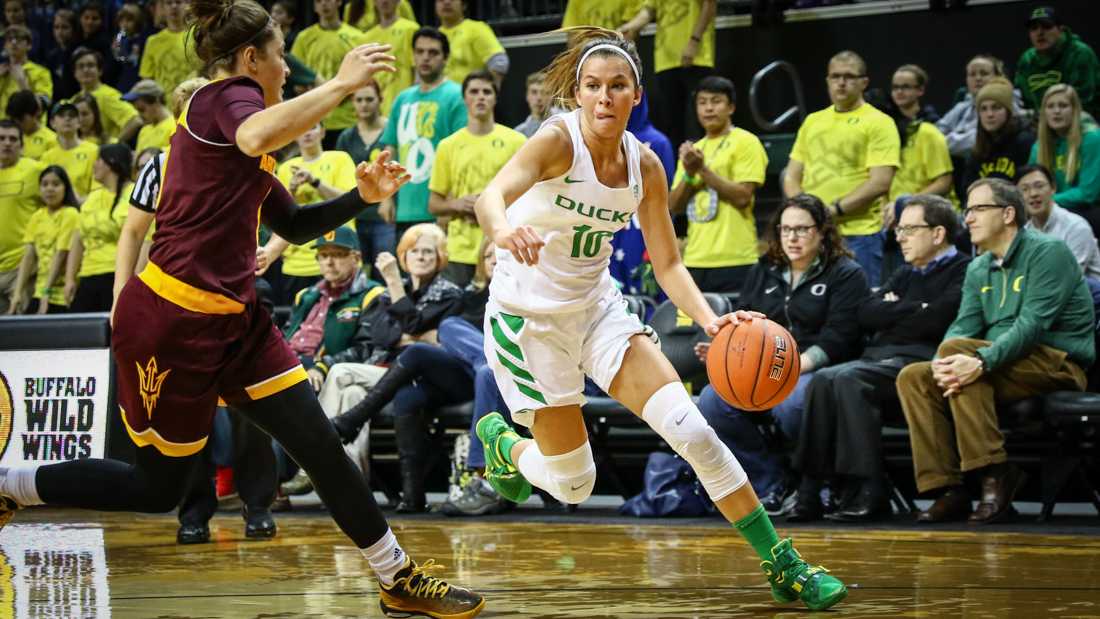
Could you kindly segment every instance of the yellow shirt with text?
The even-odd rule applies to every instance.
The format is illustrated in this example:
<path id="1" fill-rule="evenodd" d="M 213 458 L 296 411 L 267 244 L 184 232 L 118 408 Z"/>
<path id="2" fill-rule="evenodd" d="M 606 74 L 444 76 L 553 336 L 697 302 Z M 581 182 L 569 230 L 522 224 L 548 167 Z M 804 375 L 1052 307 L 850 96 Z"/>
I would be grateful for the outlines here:
<path id="1" fill-rule="evenodd" d="M 700 14 L 702 3 L 698 0 L 646 0 L 644 4 L 656 13 L 657 28 L 654 46 L 654 71 L 659 72 L 680 67 L 682 54 L 693 33 L 696 22 Z M 713 67 L 715 60 L 715 23 L 713 18 L 705 29 L 693 61 L 694 66 Z"/>
<path id="2" fill-rule="evenodd" d="M 63 284 L 65 270 L 63 266 L 58 272 L 58 277 L 52 282 L 48 281 L 51 263 L 55 255 L 60 251 L 69 251 L 73 234 L 79 225 L 80 217 L 78 209 L 70 206 L 63 206 L 52 212 L 44 207 L 37 210 L 30 219 L 27 225 L 23 241 L 27 245 L 33 245 L 37 264 L 34 292 L 34 298 L 47 298 L 48 303 L 67 306 L 68 302 L 64 295 Z"/>
<path id="3" fill-rule="evenodd" d="M 467 126 L 439 142 L 429 182 L 429 190 L 448 198 L 456 198 L 480 193 L 496 175 L 503 166 L 524 143 L 526 138 L 518 132 L 497 123 L 489 134 L 479 136 L 471 133 Z M 475 218 L 451 217 L 447 227 L 447 249 L 450 262 L 472 265 L 477 264 L 479 251 L 483 236 Z"/>
<path id="4" fill-rule="evenodd" d="M 448 37 L 450 52 L 445 69 L 445 76 L 460 85 L 471 71 L 486 69 L 486 64 L 493 55 L 506 52 L 491 28 L 484 22 L 469 19 L 465 19 L 452 28 L 442 27 L 438 30 Z"/>
<path id="5" fill-rule="evenodd" d="M 355 172 L 356 166 L 350 155 L 342 151 L 324 151 L 317 159 L 307 162 L 301 156 L 290 159 L 279 166 L 276 177 L 289 189 L 294 168 L 300 168 L 308 171 L 323 183 L 342 191 L 348 191 L 356 187 Z M 282 272 L 291 276 L 320 276 L 320 269 L 316 259 L 315 239 L 303 245 L 290 245 L 283 253 Z M 307 183 L 298 186 L 293 195 L 298 205 L 306 205 L 323 200 L 318 190 Z M 354 227 L 354 220 L 350 220 L 349 226 Z"/>
<path id="6" fill-rule="evenodd" d="M 41 126 L 35 133 L 24 136 L 23 156 L 40 160 L 43 154 L 50 149 L 58 146 L 58 140 L 55 132 L 45 126 Z"/>
<path id="7" fill-rule="evenodd" d="M 137 110 L 129 103 L 121 99 L 121 92 L 105 84 L 102 84 L 90 93 L 95 99 L 99 109 L 104 132 L 111 142 L 118 141 L 121 130 L 134 118 L 138 116 Z"/>
<path id="8" fill-rule="evenodd" d="M 67 150 L 58 145 L 46 151 L 39 159 L 44 165 L 59 165 L 65 170 L 69 177 L 74 189 L 79 196 L 88 196 L 93 187 L 98 186 L 93 177 L 93 167 L 98 154 L 98 145 L 83 139 L 76 147 Z"/>
<path id="9" fill-rule="evenodd" d="M 827 205 L 852 192 L 870 178 L 870 168 L 882 166 L 898 167 L 900 162 L 900 142 L 896 125 L 890 117 L 865 102 L 853 111 L 838 113 L 833 106 L 810 114 L 799 130 L 789 158 L 803 163 L 802 190 L 817 197 Z M 884 195 L 861 213 L 838 217 L 840 233 L 849 236 L 875 234 L 881 229 L 881 209 L 886 199 Z"/>
<path id="10" fill-rule="evenodd" d="M 291 53 L 317 73 L 318 77 L 327 81 L 336 75 L 346 53 L 360 44 L 368 42 L 363 32 L 342 22 L 337 29 L 331 30 L 322 29 L 319 24 L 315 24 L 301 31 L 294 42 Z M 348 97 L 323 120 L 324 127 L 329 131 L 345 128 L 356 124 L 356 118 L 350 97 Z"/>
<path id="11" fill-rule="evenodd" d="M 187 29 L 180 32 L 174 32 L 166 28 L 147 38 L 139 69 L 139 77 L 155 80 L 162 88 L 168 98 L 180 83 L 197 74 L 201 64 L 194 47 L 194 39 Z"/>
<path id="12" fill-rule="evenodd" d="M 105 187 L 94 189 L 81 206 L 79 228 L 84 249 L 79 276 L 86 277 L 114 272 L 118 240 L 129 209 L 128 199 L 132 192 L 133 183 L 127 183 L 122 186 L 116 203 L 116 194 Z"/>
<path id="13" fill-rule="evenodd" d="M 46 164 L 23 156 L 12 167 L 0 168 L 0 219 L 3 223 L 0 227 L 0 273 L 17 269 L 22 258 L 24 249 L 23 237 L 28 223 L 34 213 L 42 204 L 39 195 L 39 177 Z"/>
<path id="14" fill-rule="evenodd" d="M 367 41 L 392 45 L 392 49 L 389 53 L 395 56 L 395 72 L 378 72 L 373 76 L 382 91 L 380 112 L 382 116 L 389 116 L 394 102 L 401 91 L 413 85 L 415 76 L 412 39 L 413 34 L 419 29 L 419 25 L 413 20 L 399 18 L 388 28 L 376 26 L 367 31 L 364 36 Z"/>
<path id="15" fill-rule="evenodd" d="M 951 174 L 954 170 L 946 139 L 933 123 L 920 121 L 914 133 L 909 139 L 906 145 L 900 150 L 900 165 L 893 179 L 887 200 L 892 203 L 901 195 L 919 193 L 935 179 L 945 174 Z M 953 188 L 947 196 L 958 209 L 958 200 Z"/>
<path id="16" fill-rule="evenodd" d="M 755 264 L 758 259 L 756 226 L 754 216 L 754 198 L 742 209 L 720 199 L 716 191 L 703 186 L 688 205 L 689 219 L 687 242 L 684 252 L 684 265 L 693 268 L 715 268 Z M 704 138 L 694 143 L 704 154 L 704 164 L 715 173 L 732 182 L 756 183 L 758 187 L 764 184 L 768 158 L 759 138 L 746 130 L 734 127 L 727 135 L 715 138 Z M 683 182 L 685 173 L 682 163 L 678 163 L 673 188 Z"/>

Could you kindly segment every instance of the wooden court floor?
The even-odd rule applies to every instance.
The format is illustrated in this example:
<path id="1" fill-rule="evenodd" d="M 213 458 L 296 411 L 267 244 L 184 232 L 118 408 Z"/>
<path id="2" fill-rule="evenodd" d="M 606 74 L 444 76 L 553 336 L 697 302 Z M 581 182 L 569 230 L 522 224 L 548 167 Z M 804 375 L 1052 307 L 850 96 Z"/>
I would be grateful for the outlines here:
<path id="1" fill-rule="evenodd" d="M 264 542 L 244 541 L 240 518 L 220 515 L 212 522 L 215 540 L 211 544 L 182 547 L 175 544 L 176 521 L 170 516 L 142 516 L 54 510 L 28 510 L 0 532 L 0 617 L 185 618 L 380 617 L 375 586 L 358 551 L 342 536 L 324 513 L 280 515 L 278 538 Z M 799 607 L 773 604 L 752 552 L 733 530 L 720 525 L 685 525 L 673 520 L 630 523 L 448 520 L 444 518 L 394 518 L 390 521 L 406 549 L 421 560 L 434 557 L 448 579 L 478 588 L 488 599 L 483 617 L 577 618 L 678 618 L 806 616 Z M 850 585 L 850 597 L 837 608 L 837 617 L 1100 617 L 1100 537 L 956 531 L 825 529 L 795 529 L 797 546 L 808 559 L 822 563 Z"/>

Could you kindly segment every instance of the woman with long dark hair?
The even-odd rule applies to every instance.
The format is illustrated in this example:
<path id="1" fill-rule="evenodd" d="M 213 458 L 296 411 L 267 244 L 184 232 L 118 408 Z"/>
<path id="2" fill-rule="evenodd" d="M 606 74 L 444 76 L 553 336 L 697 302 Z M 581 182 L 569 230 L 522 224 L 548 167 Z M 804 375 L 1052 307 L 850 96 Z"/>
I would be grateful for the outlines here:
<path id="1" fill-rule="evenodd" d="M 967 159 L 962 186 L 967 187 L 978 179 L 989 177 L 1000 178 L 1013 182 L 1018 179 L 1018 170 L 1027 164 L 1035 138 L 1015 112 L 1013 86 L 1006 78 L 994 77 L 976 95 L 974 103 L 978 116 L 978 124 L 974 146 Z"/>
<path id="2" fill-rule="evenodd" d="M 357 167 L 357 189 L 319 204 L 300 207 L 272 174 L 276 162 L 269 156 L 317 123 L 377 71 L 392 69 L 386 47 L 367 44 L 351 49 L 330 81 L 291 101 L 279 102 L 287 73 L 282 35 L 266 11 L 252 0 L 192 0 L 196 51 L 214 81 L 196 91 L 183 111 L 164 170 L 149 263 L 139 276 L 128 279 L 112 310 L 112 347 L 117 366 L 117 396 L 126 430 L 137 447 L 134 464 L 89 458 L 45 466 L 0 468 L 0 524 L 6 523 L 19 506 L 42 504 L 116 511 L 167 512 L 177 505 L 208 436 L 219 397 L 277 440 L 308 472 L 335 521 L 362 552 L 379 579 L 381 610 L 391 616 L 473 617 L 485 606 L 481 596 L 433 577 L 405 554 L 317 401 L 298 358 L 274 326 L 270 314 L 258 304 L 255 290 L 256 234 L 260 221 L 294 243 L 303 243 L 339 226 L 373 203 L 393 195 L 409 176 L 384 155 L 374 163 Z"/>
<path id="3" fill-rule="evenodd" d="M 63 167 L 52 165 L 45 168 L 39 176 L 39 191 L 44 207 L 37 210 L 28 221 L 24 234 L 25 252 L 20 265 L 9 313 L 14 314 L 23 304 L 22 294 L 30 277 L 34 276 L 33 301 L 36 305 L 28 308 L 27 312 L 41 314 L 66 312 L 69 303 L 60 285 L 70 245 L 70 239 L 79 225 L 78 203 L 72 185 Z"/>

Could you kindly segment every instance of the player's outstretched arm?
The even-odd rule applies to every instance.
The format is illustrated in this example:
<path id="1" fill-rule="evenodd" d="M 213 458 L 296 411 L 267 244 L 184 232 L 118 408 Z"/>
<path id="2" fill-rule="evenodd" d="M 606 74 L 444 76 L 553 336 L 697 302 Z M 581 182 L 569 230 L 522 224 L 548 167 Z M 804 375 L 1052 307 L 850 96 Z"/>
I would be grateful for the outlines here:
<path id="1" fill-rule="evenodd" d="M 387 53 L 392 46 L 369 43 L 353 48 L 344 58 L 336 76 L 313 90 L 253 114 L 238 127 L 235 138 L 238 148 L 248 156 L 255 157 L 278 150 L 304 133 L 325 117 L 349 95 L 360 88 L 375 74 L 381 71 L 394 72 L 394 56 Z"/>
<path id="2" fill-rule="evenodd" d="M 480 195 L 475 206 L 475 213 L 481 228 L 497 247 L 511 252 L 514 258 L 522 264 L 532 265 L 538 263 L 538 254 L 544 243 L 531 226 L 524 225 L 514 228 L 509 224 L 505 212 L 506 208 L 538 182 L 564 174 L 569 169 L 572 159 L 572 145 L 566 129 L 561 124 L 551 124 L 542 128 L 514 154 Z"/>

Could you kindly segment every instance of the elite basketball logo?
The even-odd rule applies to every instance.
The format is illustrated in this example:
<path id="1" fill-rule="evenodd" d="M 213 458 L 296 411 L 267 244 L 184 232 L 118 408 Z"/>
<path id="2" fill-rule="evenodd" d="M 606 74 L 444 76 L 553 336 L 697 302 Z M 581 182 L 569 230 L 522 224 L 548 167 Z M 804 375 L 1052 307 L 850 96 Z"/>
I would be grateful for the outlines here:
<path id="1" fill-rule="evenodd" d="M 4 456 L 10 440 L 14 419 L 14 403 L 12 395 L 7 379 L 1 371 L 0 374 L 0 460 Z"/>
<path id="2" fill-rule="evenodd" d="M 769 373 L 769 379 L 775 381 L 779 381 L 783 374 L 783 369 L 786 363 L 787 341 L 784 337 L 777 335 L 774 338 L 775 347 L 772 362 Z"/>
<path id="3" fill-rule="evenodd" d="M 139 378 L 139 390 L 149 419 L 151 419 L 164 382 L 171 370 L 166 370 L 162 373 L 158 373 L 157 363 L 155 357 L 151 357 L 144 369 L 135 361 Z"/>

